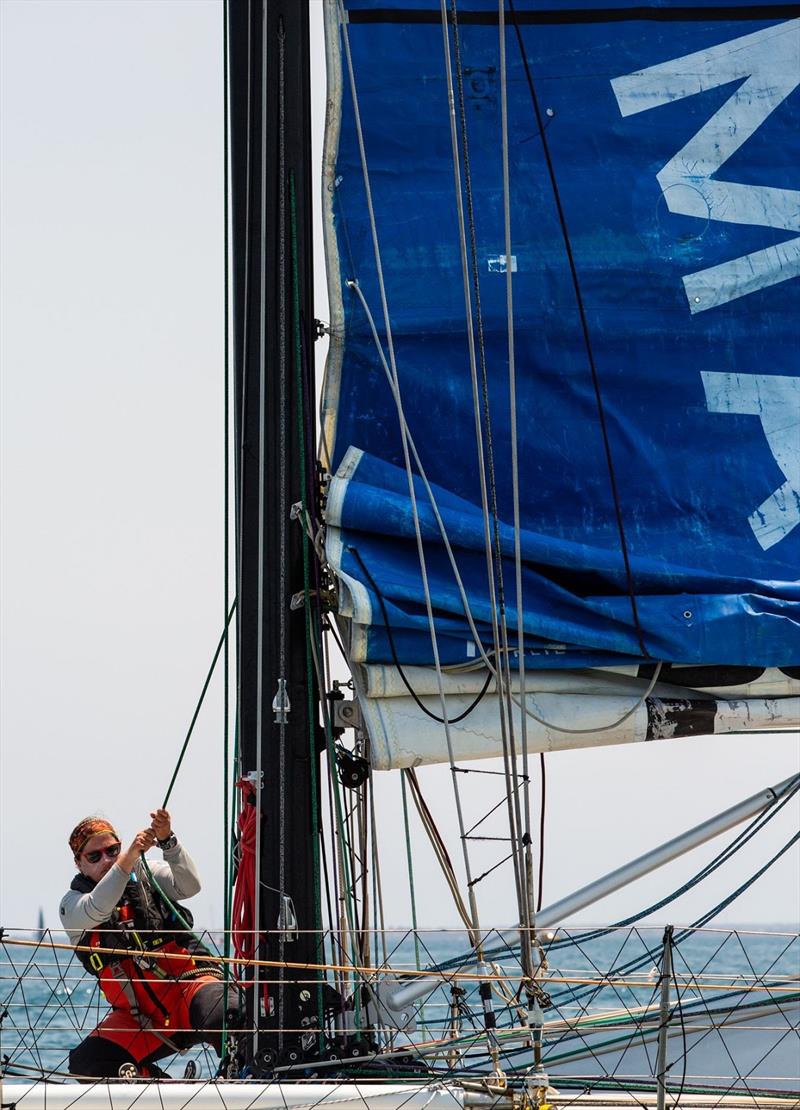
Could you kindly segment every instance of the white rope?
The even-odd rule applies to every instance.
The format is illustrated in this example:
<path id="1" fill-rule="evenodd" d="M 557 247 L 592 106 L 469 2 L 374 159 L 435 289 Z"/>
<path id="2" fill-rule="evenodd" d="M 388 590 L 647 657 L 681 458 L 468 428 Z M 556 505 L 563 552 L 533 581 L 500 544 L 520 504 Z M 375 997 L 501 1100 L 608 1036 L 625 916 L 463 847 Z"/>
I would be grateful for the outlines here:
<path id="1" fill-rule="evenodd" d="M 464 585 L 447 531 L 440 513 L 436 499 L 418 452 L 411 432 L 406 425 L 409 447 L 432 509 L 455 579 L 466 618 L 479 653 L 485 665 L 497 680 L 497 671 L 482 644 L 472 613 Z M 516 705 L 524 710 L 528 717 L 545 727 L 557 732 L 576 735 L 613 730 L 625 721 L 643 705 L 652 692 L 658 680 L 663 664 L 659 660 L 647 688 L 633 707 L 614 722 L 585 729 L 572 729 L 551 723 L 539 716 L 512 693 L 512 699 Z M 370 308 L 357 282 L 350 280 L 346 284 L 358 296 L 368 321 L 379 358 L 396 402 L 397 398 L 395 389 Z M 404 422 L 402 408 L 398 408 L 398 418 Z"/>
<path id="2" fill-rule="evenodd" d="M 475 436 L 484 530 L 484 543 L 491 616 L 493 642 L 496 656 L 502 660 L 502 649 L 508 644 L 501 644 L 490 526 L 489 500 L 486 479 L 486 466 L 483 447 L 483 431 L 480 408 L 472 297 L 470 287 L 466 229 L 454 94 L 446 0 L 440 0 L 440 10 L 450 126 L 451 146 L 465 309 L 475 428 Z M 498 708 L 504 767 L 507 778 L 507 790 L 510 830 L 519 915 L 523 913 L 520 870 L 517 850 L 519 839 L 514 830 L 513 791 L 510 787 L 509 726 L 511 722 L 506 720 L 505 689 L 501 665 L 494 673 L 498 688 Z"/>
<path id="3" fill-rule="evenodd" d="M 409 453 L 409 433 L 404 415 L 399 386 L 390 321 L 367 162 L 349 39 L 347 19 L 340 0 L 340 21 L 351 92 L 370 227 L 389 355 L 390 379 L 399 417 L 404 459 L 411 503 L 432 648 L 439 692 L 439 696 L 448 752 L 465 869 L 469 884 L 472 876 L 467 843 L 464 839 L 464 822 L 460 793 L 454 768 L 455 762 L 440 660 L 423 544 Z M 478 949 L 480 943 L 480 926 L 474 888 L 469 885 L 471 918 L 473 923 L 473 942 Z"/>
<path id="4" fill-rule="evenodd" d="M 286 287 L 287 259 L 286 224 L 286 82 L 285 33 L 283 22 L 279 18 L 277 31 L 278 45 L 278 259 L 279 279 L 278 302 L 279 340 L 279 507 L 279 638 L 278 692 L 285 691 L 287 680 L 287 636 L 286 613 L 289 600 L 287 580 L 287 529 L 288 517 L 287 494 L 287 364 Z M 278 713 L 279 747 L 278 774 L 279 778 L 278 849 L 279 874 L 278 883 L 282 898 L 286 888 L 286 874 L 287 730 L 286 711 Z M 278 1025 L 281 1030 L 285 1024 L 285 990 L 278 990 Z M 281 930 L 278 937 L 279 959 L 285 960 L 285 932 Z M 278 1045 L 282 1047 L 283 1035 L 279 1032 Z M 281 968 L 278 980 L 283 981 L 284 973 Z M 263 65 L 267 65 L 265 48 Z M 266 134 L 265 120 L 262 143 Z M 262 298 L 266 294 L 262 285 Z"/>
<path id="5" fill-rule="evenodd" d="M 259 227 L 262 231 L 260 236 L 259 377 L 258 457 L 259 461 L 258 492 L 257 644 L 256 659 L 256 805 L 261 816 L 263 799 L 261 794 L 263 734 L 263 688 L 265 560 L 264 556 L 265 516 L 265 482 L 266 476 L 265 451 L 266 331 L 266 303 L 264 292 L 266 281 L 266 240 L 262 230 L 265 222 L 267 182 L 266 145 L 262 138 L 261 146 Z M 262 820 L 256 821 L 254 871 L 257 876 L 261 875 L 262 833 Z M 261 899 L 257 896 L 254 907 L 254 923 L 256 952 L 261 931 Z M 263 66 L 261 76 L 261 119 L 266 120 L 267 104 L 266 70 Z M 253 968 L 253 998 L 257 1000 L 260 996 L 261 971 L 257 966 Z M 261 48 L 262 58 L 267 58 L 266 21 L 263 23 Z M 253 1041 L 253 1053 L 259 1048 L 259 1028 L 256 1020 Z M 254 1001 L 254 1011 L 257 1015 L 258 1003 Z"/>
<path id="6" fill-rule="evenodd" d="M 524 609 L 523 604 L 517 424 L 515 351 L 514 332 L 512 244 L 511 230 L 506 51 L 505 46 L 505 0 L 498 0 L 498 10 L 501 116 L 501 132 L 505 255 L 506 273 L 506 300 L 511 446 L 514 543 L 518 665 L 520 697 L 523 706 L 526 701 L 526 671 L 524 651 Z M 526 928 L 522 936 L 522 949 L 528 974 L 532 973 L 532 960 L 530 948 L 530 929 L 533 919 L 533 889 L 527 717 L 526 712 L 520 712 L 520 722 L 522 746 L 522 787 L 524 803 L 524 826 L 527 842 L 524 852 L 523 888 L 525 895 L 521 919 Z M 519 808 L 519 786 L 515 760 L 514 767 L 515 801 Z M 511 690 L 510 661 L 507 662 L 509 691 Z"/>

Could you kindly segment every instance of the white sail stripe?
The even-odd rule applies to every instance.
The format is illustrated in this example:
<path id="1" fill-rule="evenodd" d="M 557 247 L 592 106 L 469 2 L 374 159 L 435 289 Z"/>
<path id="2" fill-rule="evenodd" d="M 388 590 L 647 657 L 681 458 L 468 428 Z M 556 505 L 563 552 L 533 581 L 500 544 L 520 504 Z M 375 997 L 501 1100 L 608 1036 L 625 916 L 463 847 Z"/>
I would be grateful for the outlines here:
<path id="1" fill-rule="evenodd" d="M 703 172 L 698 174 L 697 169 L 702 160 L 695 156 L 694 144 L 689 144 L 680 154 L 663 168 L 657 176 L 668 208 L 672 213 L 720 222 L 767 227 L 790 232 L 800 232 L 800 191 L 767 186 L 748 185 L 712 179 Z"/>
<path id="2" fill-rule="evenodd" d="M 796 237 L 778 244 L 684 276 L 682 280 L 691 313 L 696 314 L 731 302 L 756 291 L 767 288 L 800 275 L 800 237 Z"/>
<path id="3" fill-rule="evenodd" d="M 800 523 L 800 495 L 788 480 L 783 485 L 773 492 L 754 512 L 748 519 L 751 527 L 762 549 L 767 550 L 780 541 Z"/>
<path id="4" fill-rule="evenodd" d="M 800 83 L 800 20 L 794 20 L 610 81 L 623 117 L 634 114 L 739 80 L 746 80 L 656 175 L 669 210 L 674 214 L 748 226 L 761 226 L 787 231 L 800 231 L 800 191 L 767 185 L 737 183 L 712 178 Z M 706 311 L 796 276 L 797 251 L 772 247 L 684 277 L 684 285 L 691 313 Z"/>
<path id="5" fill-rule="evenodd" d="M 748 518 L 756 539 L 764 550 L 772 547 L 792 531 L 800 522 L 800 377 L 702 371 L 701 375 L 709 412 L 715 413 L 758 416 L 770 450 L 785 479 Z"/>
<path id="6" fill-rule="evenodd" d="M 612 80 L 611 84 L 622 115 L 627 116 L 682 99 L 752 75 L 755 63 L 766 62 L 774 78 L 781 60 L 787 64 L 787 72 L 797 71 L 800 54 L 800 19 L 795 19 L 679 58 L 670 60 Z"/>

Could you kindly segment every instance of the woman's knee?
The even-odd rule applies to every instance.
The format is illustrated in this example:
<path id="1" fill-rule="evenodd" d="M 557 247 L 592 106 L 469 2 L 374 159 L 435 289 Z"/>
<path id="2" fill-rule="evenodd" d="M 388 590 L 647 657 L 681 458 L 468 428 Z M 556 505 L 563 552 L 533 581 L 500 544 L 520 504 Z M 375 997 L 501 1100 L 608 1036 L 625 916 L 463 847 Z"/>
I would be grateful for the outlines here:
<path id="1" fill-rule="evenodd" d="M 121 1065 L 137 1063 L 132 1055 L 116 1043 L 99 1036 L 90 1036 L 69 1052 L 69 1071 L 72 1075 L 96 1078 L 117 1077 Z"/>

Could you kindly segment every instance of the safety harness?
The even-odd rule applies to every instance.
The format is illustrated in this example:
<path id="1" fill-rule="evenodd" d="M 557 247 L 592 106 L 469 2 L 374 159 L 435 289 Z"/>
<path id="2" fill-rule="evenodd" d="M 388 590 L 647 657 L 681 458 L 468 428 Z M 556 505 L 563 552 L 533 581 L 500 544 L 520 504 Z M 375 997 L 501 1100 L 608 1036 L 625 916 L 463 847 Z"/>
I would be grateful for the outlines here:
<path id="1" fill-rule="evenodd" d="M 150 1048 L 153 1037 L 174 1051 L 179 1051 L 166 1030 L 187 1030 L 189 1026 L 189 1003 L 193 992 L 189 982 L 223 978 L 223 974 L 208 950 L 193 933 L 180 925 L 175 909 L 168 905 L 146 876 L 132 874 L 120 900 L 108 920 L 80 935 L 76 954 L 85 969 L 99 979 L 102 990 L 114 1011 L 126 1013 L 135 1020 L 128 1029 L 122 1024 L 115 1035 L 104 1028 L 100 1031 L 139 1056 L 134 1045 Z M 81 874 L 76 874 L 70 888 L 83 894 L 91 892 L 97 883 Z M 188 908 L 178 905 L 177 909 L 183 920 L 191 926 L 194 921 Z M 117 949 L 115 954 L 102 949 Z"/>

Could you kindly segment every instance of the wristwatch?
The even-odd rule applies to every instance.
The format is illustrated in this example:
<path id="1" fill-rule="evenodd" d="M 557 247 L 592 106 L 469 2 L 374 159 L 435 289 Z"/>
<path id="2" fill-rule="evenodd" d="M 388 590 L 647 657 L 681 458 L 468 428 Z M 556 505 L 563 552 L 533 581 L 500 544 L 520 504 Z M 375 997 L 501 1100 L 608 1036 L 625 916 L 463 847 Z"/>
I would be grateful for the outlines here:
<path id="1" fill-rule="evenodd" d="M 173 831 L 169 836 L 162 840 L 158 840 L 157 843 L 158 848 L 164 851 L 174 848 L 177 844 L 177 838 Z"/>

